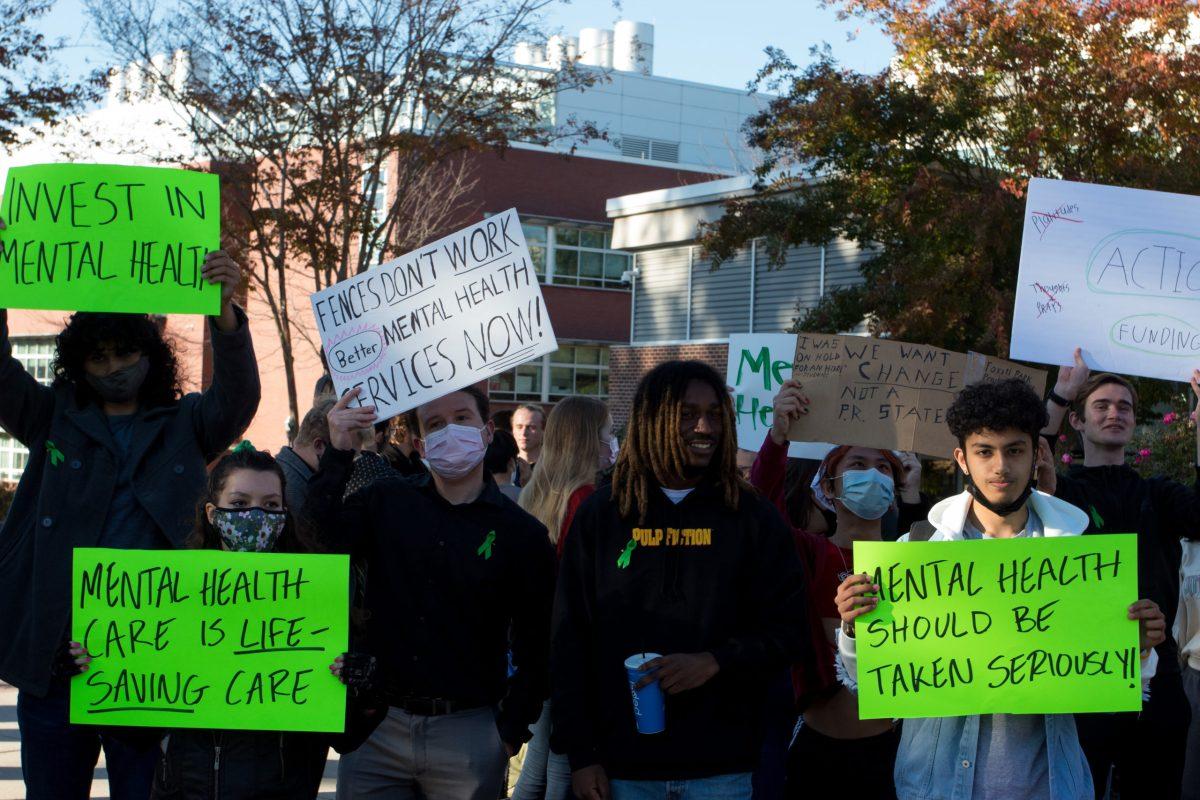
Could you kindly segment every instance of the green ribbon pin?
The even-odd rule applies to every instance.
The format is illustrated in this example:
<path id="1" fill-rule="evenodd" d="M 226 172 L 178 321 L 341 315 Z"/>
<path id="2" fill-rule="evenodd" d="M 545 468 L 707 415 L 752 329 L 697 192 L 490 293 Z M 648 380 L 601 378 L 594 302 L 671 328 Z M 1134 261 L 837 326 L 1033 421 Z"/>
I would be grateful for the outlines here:
<path id="1" fill-rule="evenodd" d="M 50 462 L 51 466 L 57 466 L 62 463 L 65 458 L 63 454 L 52 441 L 47 440 L 45 444 L 46 449 Z"/>
<path id="2" fill-rule="evenodd" d="M 493 546 L 496 536 L 495 530 L 489 531 L 483 542 L 477 550 L 475 554 L 484 556 L 484 560 L 491 559 Z"/>
<path id="3" fill-rule="evenodd" d="M 637 547 L 637 541 L 631 538 L 627 543 L 622 553 L 618 556 L 617 563 L 618 568 L 624 569 L 629 567 L 633 550 Z"/>
<path id="4" fill-rule="evenodd" d="M 1092 521 L 1097 528 L 1104 528 L 1104 521 L 1097 510 L 1094 505 L 1090 505 L 1089 510 Z"/>

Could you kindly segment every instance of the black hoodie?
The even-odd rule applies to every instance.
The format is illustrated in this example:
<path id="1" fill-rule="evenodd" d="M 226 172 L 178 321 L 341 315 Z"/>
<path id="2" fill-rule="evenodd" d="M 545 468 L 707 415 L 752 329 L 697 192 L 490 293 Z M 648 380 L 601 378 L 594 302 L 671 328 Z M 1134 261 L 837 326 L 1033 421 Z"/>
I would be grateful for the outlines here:
<path id="1" fill-rule="evenodd" d="M 1144 478 L 1127 465 L 1093 467 L 1079 466 L 1072 467 L 1066 476 L 1059 476 L 1056 496 L 1089 513 L 1090 521 L 1085 533 L 1136 533 L 1138 538 L 1139 596 L 1157 602 L 1166 617 L 1167 638 L 1157 647 L 1160 673 L 1179 672 L 1178 649 L 1171 632 L 1179 598 L 1179 572 L 1182 553 L 1180 539 L 1200 539 L 1200 468 L 1197 468 L 1197 484 L 1191 487 L 1163 477 Z"/>
<path id="2" fill-rule="evenodd" d="M 561 564 L 554 616 L 552 645 L 553 751 L 567 753 L 573 770 L 600 763 L 611 778 L 642 780 L 680 780 L 753 771 L 758 763 L 763 735 L 762 715 L 769 681 L 803 656 L 807 643 L 804 581 L 788 527 L 772 505 L 749 490 L 742 492 L 737 510 L 727 509 L 717 488 L 702 484 L 676 505 L 656 489 L 645 525 L 620 517 L 610 486 L 601 488 L 580 507 L 571 526 Z M 638 735 L 623 661 L 640 651 L 666 654 L 712 652 L 721 670 L 703 686 L 667 698 L 665 733 Z M 624 567 L 619 564 L 631 541 L 637 541 Z"/>

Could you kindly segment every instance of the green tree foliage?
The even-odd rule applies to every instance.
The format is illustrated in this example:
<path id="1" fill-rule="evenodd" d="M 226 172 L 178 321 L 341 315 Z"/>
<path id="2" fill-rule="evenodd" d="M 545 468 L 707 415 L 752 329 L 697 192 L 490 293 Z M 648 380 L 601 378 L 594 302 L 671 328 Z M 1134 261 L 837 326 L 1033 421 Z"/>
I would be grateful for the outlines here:
<path id="1" fill-rule="evenodd" d="M 955 349 L 1007 354 L 1026 186 L 1031 175 L 1196 194 L 1200 185 L 1200 47 L 1190 26 L 1196 6 L 1183 0 L 838 0 L 828 4 L 884 28 L 897 52 L 888 70 L 864 75 L 841 67 L 826 48 L 802 67 L 773 50 L 756 83 L 778 97 L 747 125 L 750 140 L 766 154 L 755 195 L 729 202 L 724 217 L 707 228 L 704 241 L 717 261 L 754 239 L 762 236 L 776 265 L 788 246 L 847 239 L 870 251 L 862 285 L 829 293 L 797 322 L 797 329 L 830 332 L 847 329 L 867 318 L 873 332 Z"/>

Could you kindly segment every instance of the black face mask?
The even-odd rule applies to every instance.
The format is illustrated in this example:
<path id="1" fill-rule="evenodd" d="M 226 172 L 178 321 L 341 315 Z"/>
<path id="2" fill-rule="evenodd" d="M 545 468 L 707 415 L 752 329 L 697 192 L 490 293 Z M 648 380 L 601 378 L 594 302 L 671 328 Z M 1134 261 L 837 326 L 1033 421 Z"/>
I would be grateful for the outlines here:
<path id="1" fill-rule="evenodd" d="M 105 403 L 124 403 L 136 399 L 149 370 L 149 362 L 147 357 L 143 356 L 136 363 L 103 376 L 96 376 L 85 372 L 85 378 L 88 384 Z"/>
<path id="2" fill-rule="evenodd" d="M 1000 516 L 1005 517 L 1020 509 L 1026 502 L 1034 490 L 1036 482 L 1034 478 L 1030 480 L 1019 496 L 1011 502 L 1003 505 L 995 504 L 987 499 L 968 473 L 966 477 L 966 488 L 975 501 L 990 511 Z"/>

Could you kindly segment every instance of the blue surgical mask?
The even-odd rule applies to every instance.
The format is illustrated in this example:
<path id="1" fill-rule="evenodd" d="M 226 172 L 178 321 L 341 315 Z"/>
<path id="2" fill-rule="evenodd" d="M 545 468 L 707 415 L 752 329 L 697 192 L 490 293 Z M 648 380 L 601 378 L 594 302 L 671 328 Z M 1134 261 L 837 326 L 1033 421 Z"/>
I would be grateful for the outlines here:
<path id="1" fill-rule="evenodd" d="M 848 470 L 841 475 L 842 491 L 836 498 L 852 513 L 863 519 L 872 520 L 880 519 L 893 504 L 895 488 L 894 479 L 875 468 L 864 470 Z"/>

